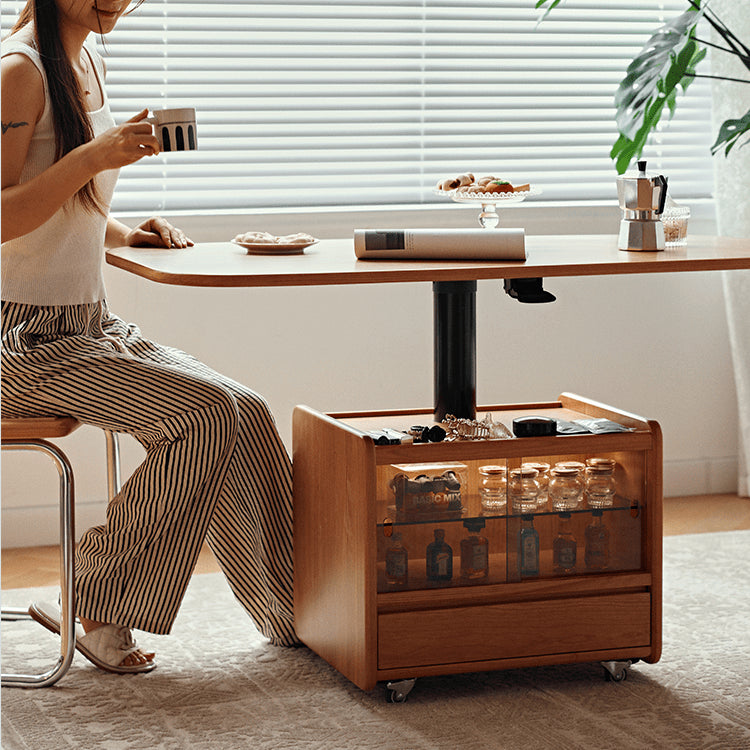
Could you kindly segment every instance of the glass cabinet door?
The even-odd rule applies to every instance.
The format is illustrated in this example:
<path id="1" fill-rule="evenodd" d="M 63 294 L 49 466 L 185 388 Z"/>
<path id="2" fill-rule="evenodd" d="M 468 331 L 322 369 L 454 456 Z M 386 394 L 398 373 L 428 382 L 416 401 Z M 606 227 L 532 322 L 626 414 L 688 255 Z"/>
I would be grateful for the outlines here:
<path id="1" fill-rule="evenodd" d="M 537 577 L 550 577 L 641 570 L 642 556 L 645 485 L 645 455 L 640 451 L 588 455 L 531 456 L 511 461 L 509 466 L 507 543 L 508 553 L 507 580 L 516 581 Z"/>
<path id="2" fill-rule="evenodd" d="M 376 526 L 378 592 L 486 585 L 545 578 L 640 570 L 642 565 L 643 524 L 645 489 L 645 455 L 641 450 L 590 455 L 575 454 L 445 462 L 380 465 L 377 469 Z"/>

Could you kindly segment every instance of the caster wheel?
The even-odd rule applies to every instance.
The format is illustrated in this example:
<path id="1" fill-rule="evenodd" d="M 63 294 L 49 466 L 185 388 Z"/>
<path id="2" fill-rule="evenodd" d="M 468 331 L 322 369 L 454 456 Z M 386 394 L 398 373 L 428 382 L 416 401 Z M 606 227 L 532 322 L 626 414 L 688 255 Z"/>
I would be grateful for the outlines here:
<path id="1" fill-rule="evenodd" d="M 620 671 L 613 673 L 606 669 L 604 671 L 606 681 L 620 682 L 624 681 L 627 677 L 627 670 L 623 668 Z"/>
<path id="2" fill-rule="evenodd" d="M 404 703 L 407 699 L 407 697 L 413 688 L 416 682 L 416 678 L 388 682 L 386 686 L 387 691 L 386 696 L 387 703 Z"/>
<path id="3" fill-rule="evenodd" d="M 602 661 L 601 665 L 604 669 L 604 674 L 605 680 L 610 681 L 619 682 L 624 681 L 627 677 L 627 670 L 634 662 L 634 660 L 613 660 L 611 661 Z"/>

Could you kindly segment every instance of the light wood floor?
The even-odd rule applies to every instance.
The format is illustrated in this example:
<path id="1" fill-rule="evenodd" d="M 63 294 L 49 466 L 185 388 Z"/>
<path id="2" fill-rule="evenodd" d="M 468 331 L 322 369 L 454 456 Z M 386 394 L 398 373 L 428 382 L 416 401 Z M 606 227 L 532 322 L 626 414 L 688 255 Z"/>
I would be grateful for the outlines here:
<path id="1" fill-rule="evenodd" d="M 668 498 L 664 500 L 664 536 L 746 529 L 750 529 L 750 499 L 724 494 L 715 495 Z M 59 553 L 57 545 L 44 547 L 22 548 L 2 550 L 1 567 L 2 589 L 55 585 L 59 582 Z M 205 547 L 199 558 L 196 573 L 215 572 L 219 570 L 211 552 Z"/>

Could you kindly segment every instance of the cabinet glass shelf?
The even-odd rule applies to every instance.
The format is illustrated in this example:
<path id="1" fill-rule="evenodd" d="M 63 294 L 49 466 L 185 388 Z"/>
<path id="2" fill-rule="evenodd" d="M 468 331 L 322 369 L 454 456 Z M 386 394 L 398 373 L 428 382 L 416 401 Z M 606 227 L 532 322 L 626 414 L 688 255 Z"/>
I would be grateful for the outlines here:
<path id="1" fill-rule="evenodd" d="M 517 512 L 489 513 L 470 514 L 466 513 L 454 516 L 442 516 L 438 515 L 420 518 L 399 519 L 394 507 L 392 515 L 377 523 L 377 528 L 382 529 L 393 528 L 405 526 L 418 526 L 442 524 L 463 524 L 468 521 L 484 521 L 513 518 L 517 519 L 525 516 L 540 517 L 548 516 L 553 517 L 563 514 L 580 515 L 590 515 L 596 511 L 601 511 L 605 514 L 615 512 L 630 511 L 632 518 L 637 518 L 641 511 L 641 505 L 638 500 L 628 500 L 617 495 L 612 506 L 594 507 L 586 505 L 567 510 L 559 510 L 548 508 L 538 508 L 532 511 Z"/>

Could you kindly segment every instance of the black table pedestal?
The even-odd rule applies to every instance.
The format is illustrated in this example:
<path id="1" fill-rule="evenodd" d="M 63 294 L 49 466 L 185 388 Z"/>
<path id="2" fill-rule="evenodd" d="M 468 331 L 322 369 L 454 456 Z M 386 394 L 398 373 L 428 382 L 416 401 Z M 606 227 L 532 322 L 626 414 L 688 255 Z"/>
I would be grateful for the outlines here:
<path id="1" fill-rule="evenodd" d="M 447 414 L 472 419 L 476 417 L 476 301 L 477 281 L 447 281 L 433 283 L 434 313 L 434 375 L 435 421 L 440 422 Z"/>

